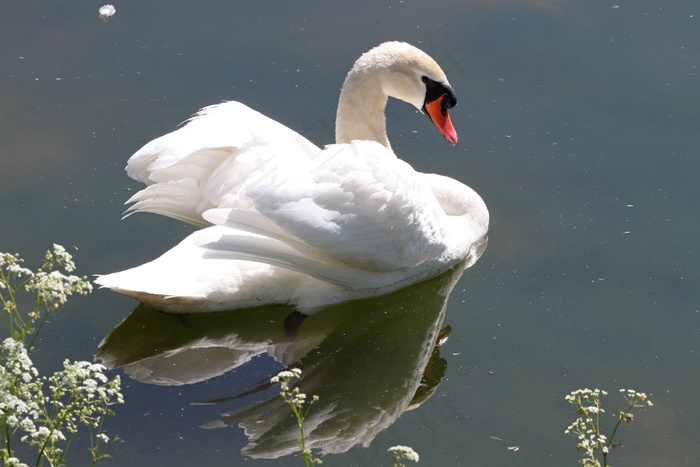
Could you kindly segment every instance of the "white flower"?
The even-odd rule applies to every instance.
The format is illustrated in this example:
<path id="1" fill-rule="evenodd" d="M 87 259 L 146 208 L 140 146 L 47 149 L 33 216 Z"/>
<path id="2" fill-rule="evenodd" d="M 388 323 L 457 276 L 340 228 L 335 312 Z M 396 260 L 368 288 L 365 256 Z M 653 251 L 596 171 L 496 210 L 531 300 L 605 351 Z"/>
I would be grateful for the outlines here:
<path id="1" fill-rule="evenodd" d="M 25 418 L 20 422 L 19 426 L 23 431 L 27 432 L 31 432 L 36 430 L 35 426 L 33 422 L 30 418 Z M 34 418 L 39 415 L 38 414 L 34 414 Z"/>
<path id="2" fill-rule="evenodd" d="M 418 453 L 414 451 L 411 447 L 399 445 L 388 448 L 388 451 L 394 455 L 395 459 L 404 459 L 409 460 L 415 462 L 419 462 L 419 457 Z"/>
<path id="3" fill-rule="evenodd" d="M 299 392 L 298 393 L 298 388 L 294 388 L 293 396 L 291 402 L 295 405 L 300 408 L 302 407 L 306 400 L 306 394 Z"/>
<path id="4" fill-rule="evenodd" d="M 105 416 L 112 415 L 109 405 L 123 402 L 118 375 L 111 382 L 105 374 L 105 367 L 94 363 L 64 361 L 64 369 L 49 376 L 40 376 L 28 354 L 24 341 L 27 332 L 32 333 L 32 323 L 45 318 L 46 314 L 65 302 L 72 293 L 87 294 L 92 287 L 87 278 L 63 274 L 59 269 L 69 273 L 75 268 L 71 257 L 61 245 L 53 245 L 53 250 L 46 252 L 42 266 L 36 272 L 20 267 L 23 261 L 19 256 L 0 252 L 0 296 L 3 310 L 24 324 L 25 329 L 14 332 L 15 338 L 10 337 L 0 340 L 0 417 L 3 421 L 9 438 L 16 435 L 22 443 L 42 447 L 46 460 L 62 458 L 63 449 L 56 444 L 76 433 L 81 426 L 97 428 Z M 14 295 L 23 290 L 32 294 L 35 308 L 26 312 L 26 319 L 20 314 Z M 12 456 L 11 450 L 1 449 L 0 455 L 3 465 L 17 467 L 27 466 Z M 96 439 L 109 443 L 109 437 L 102 435 Z"/>
<path id="5" fill-rule="evenodd" d="M 21 462 L 18 458 L 14 457 L 11 457 L 5 460 L 5 466 L 8 467 L 28 467 L 28 465 L 24 463 Z"/>
<path id="6" fill-rule="evenodd" d="M 294 379 L 300 379 L 301 374 L 301 370 L 297 368 L 293 368 L 293 369 L 281 371 L 275 376 L 270 379 L 270 382 L 274 384 L 279 384 L 283 392 L 288 391 L 289 389 L 289 383 Z"/>
<path id="7" fill-rule="evenodd" d="M 51 261 L 62 265 L 66 272 L 72 272 L 75 268 L 74 262 L 72 261 L 72 257 L 65 249 L 62 245 L 53 244 L 53 254 L 47 251 L 47 261 Z"/>
<path id="8" fill-rule="evenodd" d="M 294 368 L 296 369 L 287 370 L 279 372 L 276 377 L 278 381 L 284 379 L 299 378 L 301 374 L 301 370 Z"/>

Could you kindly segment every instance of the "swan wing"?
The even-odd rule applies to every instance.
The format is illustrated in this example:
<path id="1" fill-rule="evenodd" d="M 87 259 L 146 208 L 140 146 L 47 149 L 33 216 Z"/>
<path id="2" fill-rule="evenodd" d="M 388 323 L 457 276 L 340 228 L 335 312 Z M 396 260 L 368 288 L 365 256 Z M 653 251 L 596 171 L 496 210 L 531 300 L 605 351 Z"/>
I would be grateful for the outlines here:
<path id="1" fill-rule="evenodd" d="M 236 204 L 239 191 L 247 182 L 264 177 L 287 166 L 297 166 L 321 150 L 289 128 L 238 102 L 225 102 L 202 109 L 181 128 L 148 143 L 129 159 L 126 170 L 130 177 L 147 185 L 126 202 L 134 204 L 126 211 L 127 216 L 134 212 L 152 212 L 188 222 L 200 226 L 209 225 L 202 217 L 202 213 L 211 208 Z"/>
<path id="2" fill-rule="evenodd" d="M 273 238 L 310 257 L 370 271 L 388 271 L 416 266 L 428 260 L 437 258 L 445 248 L 441 219 L 443 213 L 431 190 L 419 173 L 377 142 L 357 141 L 350 144 L 331 145 L 310 159 L 307 165 L 277 175 L 274 184 L 267 179 L 249 183 L 240 194 L 240 206 L 248 206 L 244 209 L 213 209 L 203 215 L 208 222 Z"/>

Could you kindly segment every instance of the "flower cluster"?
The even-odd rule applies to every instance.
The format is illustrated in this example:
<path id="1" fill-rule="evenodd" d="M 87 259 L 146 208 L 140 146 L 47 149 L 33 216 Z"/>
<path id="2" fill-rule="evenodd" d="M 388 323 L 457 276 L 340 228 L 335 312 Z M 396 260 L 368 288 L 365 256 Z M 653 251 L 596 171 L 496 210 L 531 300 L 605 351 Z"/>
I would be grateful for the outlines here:
<path id="1" fill-rule="evenodd" d="M 281 391 L 280 395 L 284 398 L 286 402 L 301 410 L 306 402 L 306 394 L 303 393 L 296 387 L 290 390 L 289 385 L 295 379 L 300 379 L 301 375 L 301 370 L 297 368 L 283 371 L 271 378 L 271 383 L 280 385 Z M 314 395 L 311 400 L 310 405 L 319 400 L 318 396 Z"/>
<path id="2" fill-rule="evenodd" d="M 301 370 L 297 368 L 282 371 L 270 379 L 271 384 L 279 384 L 281 389 L 280 395 L 290 407 L 296 419 L 300 432 L 300 438 L 297 439 L 297 444 L 303 456 L 306 467 L 311 467 L 322 464 L 321 460 L 313 457 L 311 450 L 306 447 L 307 438 L 304 429 L 304 423 L 313 403 L 319 400 L 318 396 L 314 395 L 304 410 L 304 404 L 307 402 L 306 395 L 300 391 L 298 387 L 290 388 L 291 383 L 295 380 L 301 380 Z M 392 453 L 394 460 L 393 467 L 406 467 L 402 460 L 408 460 L 414 462 L 419 462 L 419 455 L 411 447 L 398 445 L 391 447 L 388 451 Z"/>
<path id="3" fill-rule="evenodd" d="M 318 396 L 314 395 L 304 411 L 304 404 L 307 402 L 305 393 L 300 392 L 299 387 L 290 388 L 290 382 L 301 379 L 301 370 L 297 368 L 283 371 L 270 379 L 271 384 L 279 384 L 281 389 L 280 395 L 290 407 L 295 417 L 300 430 L 300 438 L 296 439 L 303 456 L 306 467 L 322 464 L 321 460 L 313 457 L 311 450 L 306 447 L 306 436 L 304 430 L 304 422 L 308 414 L 313 403 L 319 400 Z"/>
<path id="4" fill-rule="evenodd" d="M 270 379 L 271 383 L 275 384 L 279 384 L 283 392 L 289 390 L 289 384 L 292 380 L 296 379 L 300 379 L 301 375 L 301 370 L 297 368 L 294 368 L 290 370 L 285 370 L 280 372 L 275 376 Z"/>
<path id="5" fill-rule="evenodd" d="M 43 265 L 36 274 L 32 276 L 25 286 L 26 291 L 35 292 L 35 300 L 41 303 L 48 311 L 52 311 L 67 301 L 68 296 L 74 293 L 84 295 L 92 291 L 92 286 L 86 277 L 80 277 L 73 275 L 66 275 L 57 270 L 51 270 L 56 267 L 60 267 L 68 273 L 73 272 L 75 268 L 71 255 L 60 245 L 54 244 L 53 251 L 47 251 Z"/>
<path id="6" fill-rule="evenodd" d="M 33 422 L 39 417 L 40 406 L 34 399 L 32 382 L 39 374 L 28 355 L 25 346 L 11 338 L 5 338 L 0 349 L 0 360 L 2 364 L 0 368 L 0 420 L 4 420 L 7 425 L 14 430 L 19 429 L 26 432 L 36 429 Z"/>
<path id="7" fill-rule="evenodd" d="M 412 448 L 407 446 L 398 445 L 389 448 L 388 451 L 391 452 L 394 458 L 394 462 L 393 467 L 405 467 L 402 461 L 404 460 L 408 460 L 416 463 L 419 462 L 419 455 Z"/>
<path id="8" fill-rule="evenodd" d="M 59 269 L 69 273 L 73 272 L 75 267 L 72 257 L 63 246 L 54 244 L 52 250 L 46 252 L 42 266 L 35 272 L 22 266 L 24 260 L 15 254 L 0 253 L 0 301 L 4 310 L 8 314 L 10 327 L 10 335 L 19 341 L 24 341 L 26 336 L 35 331 L 35 322 L 43 323 L 45 313 L 49 313 L 65 303 L 70 295 L 75 293 L 85 295 L 92 291 L 92 286 L 87 278 L 63 273 Z M 25 291 L 33 295 L 34 307 L 24 315 L 19 312 L 17 302 L 17 294 L 21 291 Z"/>
<path id="9" fill-rule="evenodd" d="M 652 407 L 653 403 L 648 398 L 646 394 L 638 392 L 632 389 L 620 389 L 619 392 L 627 401 L 629 405 L 629 409 L 626 411 L 621 411 L 619 414 L 619 418 L 629 423 L 633 420 L 633 415 L 630 410 L 635 407 Z"/>
<path id="10" fill-rule="evenodd" d="M 9 433 L 24 432 L 20 440 L 41 450 L 39 455 L 52 459 L 62 459 L 63 450 L 59 445 L 78 432 L 80 425 L 99 430 L 104 417 L 112 414 L 109 406 L 123 402 L 119 376 L 110 381 L 104 373 L 105 369 L 102 365 L 85 362 L 64 361 L 64 369 L 47 377 L 40 377 L 23 344 L 7 337 L 0 348 L 0 359 L 2 363 L 0 370 L 0 420 Z M 109 442 L 109 437 L 100 432 L 102 442 Z"/>
<path id="11" fill-rule="evenodd" d="M 75 362 L 64 360 L 63 369 L 50 376 L 41 376 L 30 359 L 31 345 L 25 345 L 27 337 L 33 334 L 30 342 L 34 342 L 38 333 L 48 314 L 64 303 L 72 293 L 87 294 L 93 289 L 86 278 L 65 274 L 55 268 L 71 273 L 75 267 L 70 254 L 60 245 L 54 245 L 52 251 L 47 251 L 42 266 L 35 272 L 22 266 L 23 260 L 17 255 L 0 252 L 0 302 L 9 322 L 9 336 L 0 345 L 0 460 L 6 466 L 25 466 L 14 454 L 10 443 L 16 435 L 22 442 L 38 448 L 37 465 L 41 465 L 43 457 L 53 466 L 65 465 L 65 448 L 82 425 L 97 434 L 91 439 L 93 463 L 106 456 L 106 448 L 115 441 L 102 432 L 102 423 L 105 417 L 112 414 L 110 406 L 117 403 L 123 403 L 118 376 L 111 380 L 104 373 L 106 369 L 101 365 L 83 361 Z M 23 313 L 17 301 L 19 292 L 27 292 L 33 296 L 35 306 L 28 312 Z"/>
<path id="12" fill-rule="evenodd" d="M 640 393 L 634 390 L 621 389 L 620 392 L 628 403 L 627 409 L 619 412 L 617 422 L 609 439 L 601 431 L 601 424 L 600 415 L 605 413 L 601 401 L 602 397 L 607 396 L 607 392 L 599 389 L 579 389 L 564 397 L 567 402 L 576 406 L 579 417 L 565 430 L 565 434 L 577 437 L 578 441 L 576 446 L 578 450 L 584 452 L 586 457 L 579 461 L 580 465 L 584 467 L 596 467 L 607 466 L 607 457 L 611 449 L 621 445 L 613 442 L 613 439 L 622 420 L 629 422 L 633 419 L 631 410 L 636 407 L 649 407 L 653 405 L 644 393 Z M 597 456 L 599 451 L 603 459 L 602 465 Z"/>

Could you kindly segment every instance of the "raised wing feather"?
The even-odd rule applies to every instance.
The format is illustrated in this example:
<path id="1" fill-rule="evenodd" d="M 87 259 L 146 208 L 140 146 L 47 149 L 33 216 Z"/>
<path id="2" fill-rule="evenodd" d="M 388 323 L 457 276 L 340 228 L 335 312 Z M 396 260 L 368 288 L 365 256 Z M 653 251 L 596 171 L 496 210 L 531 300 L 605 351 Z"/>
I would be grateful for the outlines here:
<path id="1" fill-rule="evenodd" d="M 321 150 L 295 132 L 238 102 L 226 102 L 202 109 L 183 127 L 148 143 L 129 159 L 126 169 L 130 177 L 149 185 L 126 202 L 134 203 L 127 211 L 127 215 L 134 212 L 153 212 L 202 226 L 209 225 L 202 217 L 202 213 L 209 209 L 236 204 L 235 199 L 243 184 L 252 179 L 260 178 L 273 167 L 278 170 L 288 165 L 299 165 Z"/>

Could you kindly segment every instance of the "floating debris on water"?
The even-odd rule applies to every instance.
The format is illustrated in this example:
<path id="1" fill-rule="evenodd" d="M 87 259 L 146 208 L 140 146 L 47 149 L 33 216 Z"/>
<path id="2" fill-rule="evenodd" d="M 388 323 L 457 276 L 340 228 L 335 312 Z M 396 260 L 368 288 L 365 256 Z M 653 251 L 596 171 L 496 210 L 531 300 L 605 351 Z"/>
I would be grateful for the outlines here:
<path id="1" fill-rule="evenodd" d="M 99 8 L 99 18 L 106 22 L 107 21 L 116 13 L 116 10 L 114 6 L 110 4 L 106 4 Z"/>

